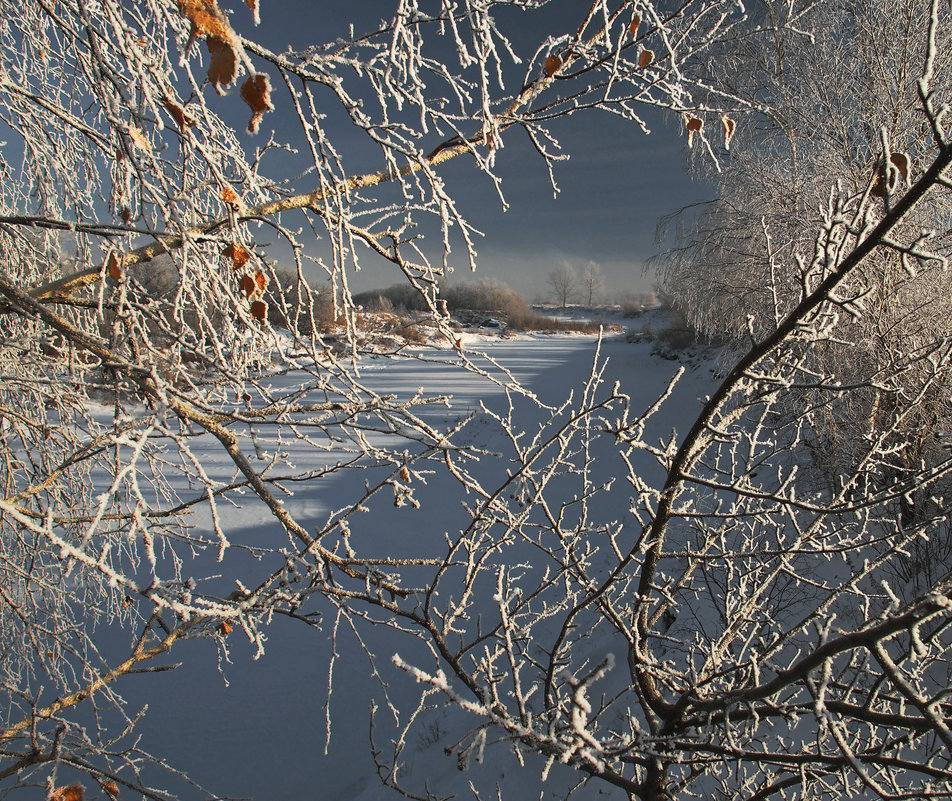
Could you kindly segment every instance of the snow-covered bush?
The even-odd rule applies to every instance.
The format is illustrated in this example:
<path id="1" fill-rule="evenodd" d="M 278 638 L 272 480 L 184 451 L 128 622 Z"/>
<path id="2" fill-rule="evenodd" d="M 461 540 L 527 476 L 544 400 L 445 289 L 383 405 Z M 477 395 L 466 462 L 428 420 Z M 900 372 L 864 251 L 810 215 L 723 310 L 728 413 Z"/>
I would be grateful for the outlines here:
<path id="1" fill-rule="evenodd" d="M 904 192 L 929 165 L 936 132 L 921 100 L 922 46 L 931 17 L 906 0 L 818 4 L 777 35 L 767 28 L 734 44 L 724 43 L 721 55 L 701 65 L 711 85 L 745 98 L 758 108 L 733 134 L 731 150 L 712 170 L 710 160 L 695 160 L 696 169 L 716 185 L 716 201 L 684 211 L 660 263 L 665 289 L 692 324 L 705 335 L 725 339 L 742 353 L 753 339 L 763 338 L 813 290 L 818 277 L 811 251 L 828 245 L 815 236 L 839 212 L 837 198 L 868 194 L 881 213 L 892 207 L 892 194 Z M 838 290 L 843 304 L 808 354 L 814 372 L 835 377 L 846 386 L 865 382 L 877 365 L 887 373 L 900 353 L 914 360 L 952 332 L 946 299 L 952 287 L 945 260 L 952 252 L 949 224 L 952 199 L 940 194 L 924 200 L 905 220 L 895 245 L 870 254 Z M 949 388 L 939 384 L 920 396 L 917 389 L 932 368 L 925 364 L 903 371 L 910 385 L 900 396 L 886 396 L 874 389 L 827 400 L 807 436 L 817 472 L 828 480 L 852 470 L 863 441 L 895 404 L 914 396 L 919 435 L 896 443 L 896 470 L 942 458 L 943 452 L 931 431 L 950 426 Z M 952 89 L 952 31 L 939 27 L 931 85 L 936 96 L 947 97 Z M 767 0 L 750 13 L 782 19 L 791 9 Z M 920 259 L 914 242 L 927 236 L 929 251 L 943 258 Z"/>

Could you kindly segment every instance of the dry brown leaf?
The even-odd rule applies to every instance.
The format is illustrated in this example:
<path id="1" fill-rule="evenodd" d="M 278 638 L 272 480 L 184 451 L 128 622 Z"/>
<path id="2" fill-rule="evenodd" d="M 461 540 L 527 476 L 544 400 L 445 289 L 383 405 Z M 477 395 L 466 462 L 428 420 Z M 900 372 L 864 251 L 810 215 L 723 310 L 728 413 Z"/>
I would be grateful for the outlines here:
<path id="1" fill-rule="evenodd" d="M 196 125 L 195 119 L 187 114 L 182 106 L 175 101 L 171 95 L 167 95 L 162 102 L 164 107 L 173 119 L 178 127 L 183 132 Z"/>
<path id="2" fill-rule="evenodd" d="M 249 261 L 251 254 L 249 250 L 237 243 L 226 245 L 222 252 L 222 256 L 231 261 L 233 270 L 238 271 Z"/>
<path id="3" fill-rule="evenodd" d="M 893 165 L 898 171 L 904 181 L 908 182 L 910 170 L 910 161 L 909 156 L 905 153 L 894 153 L 890 155 L 890 160 Z"/>
<path id="4" fill-rule="evenodd" d="M 219 626 L 219 630 L 222 634 L 226 636 L 232 632 L 233 628 L 231 623 L 227 620 L 223 620 Z"/>
<path id="5" fill-rule="evenodd" d="M 633 17 L 629 25 L 629 30 L 630 34 L 634 39 L 637 35 L 637 32 L 640 25 L 641 19 L 640 15 L 635 14 Z"/>
<path id="6" fill-rule="evenodd" d="M 736 125 L 735 121 L 726 115 L 722 115 L 721 118 L 722 131 L 724 138 L 724 143 L 725 149 L 729 149 L 732 138 L 736 129 Z"/>
<path id="7" fill-rule="evenodd" d="M 654 56 L 653 52 L 647 49 L 643 49 L 640 53 L 638 63 L 640 68 L 644 68 L 648 66 L 653 62 Z"/>
<path id="8" fill-rule="evenodd" d="M 410 474 L 406 466 L 402 466 L 399 472 L 399 476 L 402 481 L 407 482 L 411 480 Z"/>
<path id="9" fill-rule="evenodd" d="M 700 133 L 703 128 L 703 122 L 701 119 L 691 116 L 686 116 L 686 129 L 688 132 L 688 143 L 689 147 L 693 147 L 693 137 L 695 133 Z"/>
<path id="10" fill-rule="evenodd" d="M 198 35 L 206 35 L 225 41 L 235 43 L 236 37 L 223 12 L 218 8 L 216 0 L 179 0 L 179 7 L 181 11 L 190 21 L 192 25 L 192 38 Z"/>
<path id="11" fill-rule="evenodd" d="M 260 24 L 259 4 L 257 0 L 245 0 L 246 5 L 251 9 L 253 16 L 254 24 L 256 25 Z"/>
<path id="12" fill-rule="evenodd" d="M 237 67 L 241 45 L 239 38 L 230 25 L 225 15 L 218 6 L 216 0 L 178 0 L 180 10 L 190 21 L 192 26 L 187 49 L 196 37 L 204 34 L 210 57 L 210 63 L 207 74 L 210 82 L 214 85 L 217 91 L 222 92 L 222 88 L 230 85 L 237 78 Z"/>
<path id="13" fill-rule="evenodd" d="M 268 280 L 265 274 L 261 270 L 256 270 L 254 274 L 254 280 L 259 294 L 264 292 L 267 286 Z"/>
<path id="14" fill-rule="evenodd" d="M 553 76 L 562 66 L 562 60 L 557 56 L 548 56 L 544 66 L 544 72 L 547 77 Z"/>
<path id="15" fill-rule="evenodd" d="M 870 195 L 879 198 L 886 198 L 887 191 L 893 192 L 898 184 L 897 171 L 900 177 L 908 183 L 911 163 L 908 154 L 899 152 L 890 155 L 890 162 L 896 172 L 888 171 L 888 177 L 885 163 L 883 159 L 879 160 L 874 172 L 870 189 Z"/>
<path id="16" fill-rule="evenodd" d="M 111 252 L 107 258 L 106 267 L 107 272 L 110 277 L 117 282 L 121 280 L 123 274 L 119 257 L 115 252 Z"/>
<path id="17" fill-rule="evenodd" d="M 220 189 L 220 197 L 223 202 L 236 208 L 241 208 L 241 202 L 239 196 L 232 187 L 225 185 Z"/>
<path id="18" fill-rule="evenodd" d="M 83 801 L 83 787 L 79 784 L 74 784 L 54 789 L 48 796 L 48 801 Z"/>
<path id="19" fill-rule="evenodd" d="M 252 111 L 252 115 L 248 127 L 248 132 L 253 134 L 257 132 L 261 120 L 265 112 L 273 109 L 270 99 L 270 85 L 268 76 L 262 72 L 249 77 L 243 82 L 240 92 L 242 99 L 248 104 Z"/>
<path id="20" fill-rule="evenodd" d="M 119 795 L 118 785 L 114 781 L 108 780 L 101 783 L 101 785 L 105 793 L 112 799 L 117 799 Z"/>
<path id="21" fill-rule="evenodd" d="M 246 274 L 241 276 L 239 284 L 241 289 L 245 294 L 246 298 L 250 299 L 257 293 L 257 286 L 255 280 L 252 276 Z"/>
<path id="22" fill-rule="evenodd" d="M 256 300 L 251 303 L 250 310 L 252 317 L 258 320 L 263 321 L 267 318 L 267 305 L 264 301 Z"/>
<path id="23" fill-rule="evenodd" d="M 237 49 L 226 41 L 214 36 L 208 36 L 206 42 L 211 58 L 207 73 L 208 79 L 215 87 L 217 91 L 221 93 L 224 87 L 231 85 L 237 77 L 238 55 Z"/>
<path id="24" fill-rule="evenodd" d="M 134 147 L 146 153 L 150 153 L 152 149 L 148 140 L 142 132 L 135 126 L 129 123 L 127 130 Z"/>

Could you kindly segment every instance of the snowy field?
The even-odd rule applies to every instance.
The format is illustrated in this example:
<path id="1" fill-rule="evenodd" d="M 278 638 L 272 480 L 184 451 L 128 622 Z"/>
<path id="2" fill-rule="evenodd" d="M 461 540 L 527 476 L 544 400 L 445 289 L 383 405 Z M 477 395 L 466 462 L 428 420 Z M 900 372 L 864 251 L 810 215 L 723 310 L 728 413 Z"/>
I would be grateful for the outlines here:
<path id="1" fill-rule="evenodd" d="M 404 693 L 411 697 L 420 690 L 409 676 L 391 667 L 393 651 L 407 648 L 407 642 L 380 628 L 366 645 L 386 673 L 376 680 L 359 643 L 342 632 L 334 644 L 327 633 L 280 619 L 269 629 L 266 653 L 255 661 L 250 645 L 232 633 L 230 658 L 219 670 L 215 645 L 207 640 L 181 643 L 170 658 L 183 663 L 180 669 L 122 682 L 131 713 L 147 702 L 151 706 L 140 726 L 141 746 L 216 794 L 271 801 L 342 799 L 353 801 L 399 797 L 381 786 L 370 754 L 369 711 L 373 699 L 380 708 L 378 738 L 386 739 L 393 728 L 383 697 L 381 680 L 398 710 Z M 505 744 L 487 748 L 485 762 L 461 773 L 455 757 L 444 753 L 466 730 L 466 723 L 435 707 L 417 730 L 416 740 L 405 745 L 402 775 L 413 788 L 421 788 L 425 778 L 436 797 L 474 798 L 469 781 L 486 794 L 499 782 L 505 798 L 562 798 L 577 775 L 563 776 L 556 771 L 540 786 L 540 764 L 519 767 Z M 502 410 L 507 402 L 501 386 L 450 364 L 410 360 L 366 359 L 361 378 L 378 392 L 410 396 L 420 388 L 453 395 L 452 406 L 428 409 L 435 421 L 477 412 L 464 435 L 487 452 L 501 448 L 499 427 L 480 408 Z M 512 339 L 470 338 L 465 347 L 482 349 L 546 404 L 557 405 L 582 386 L 595 358 L 597 338 L 577 335 L 527 335 Z M 430 538 L 438 548 L 445 532 L 465 526 L 459 488 L 436 480 L 419 492 L 420 510 L 377 503 L 358 525 L 377 536 L 381 553 L 399 553 L 410 542 L 418 552 L 421 538 Z M 651 405 L 681 365 L 652 355 L 650 342 L 632 343 L 614 334 L 601 344 L 600 358 L 608 361 L 603 384 L 619 383 L 637 411 Z M 710 364 L 702 362 L 688 369 L 654 423 L 658 440 L 688 425 L 712 381 Z M 365 478 L 353 471 L 298 489 L 286 503 L 306 520 L 320 521 Z M 247 509 L 230 509 L 224 519 L 231 540 L 251 542 L 266 535 L 270 520 L 249 518 Z M 625 519 L 628 505 L 627 488 L 621 481 L 607 498 L 615 508 L 598 510 L 607 519 Z M 337 650 L 330 698 L 331 738 L 326 745 L 327 667 L 332 647 Z M 586 788 L 578 797 L 625 797 L 607 786 Z M 489 459 L 483 469 L 500 470 L 499 462 Z M 196 790 L 182 788 L 180 797 L 192 797 Z M 422 354 L 447 359 L 446 352 Z"/>

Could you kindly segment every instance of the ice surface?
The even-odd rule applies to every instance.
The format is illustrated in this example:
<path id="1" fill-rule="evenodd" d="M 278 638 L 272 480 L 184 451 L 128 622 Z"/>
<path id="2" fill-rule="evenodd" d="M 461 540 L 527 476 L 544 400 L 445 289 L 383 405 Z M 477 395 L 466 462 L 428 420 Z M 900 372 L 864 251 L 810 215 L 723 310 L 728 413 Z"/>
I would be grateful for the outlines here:
<path id="1" fill-rule="evenodd" d="M 325 713 L 327 666 L 332 646 L 327 634 L 279 619 L 268 630 L 265 655 L 254 661 L 252 648 L 235 633 L 230 636 L 231 659 L 218 674 L 216 647 L 211 641 L 186 642 L 176 647 L 171 659 L 184 664 L 176 671 L 126 679 L 123 688 L 131 707 L 149 703 L 149 713 L 140 726 L 143 746 L 218 794 L 269 801 L 340 799 L 367 801 L 399 796 L 381 786 L 369 753 L 369 708 L 375 700 L 382 733 L 393 726 L 381 689 L 358 643 L 343 630 L 337 642 L 331 702 L 332 736 L 325 755 Z M 556 764 L 544 785 L 540 785 L 541 762 L 520 767 L 506 746 L 487 744 L 484 763 L 462 773 L 455 758 L 443 754 L 467 729 L 457 713 L 447 716 L 434 696 L 435 708 L 426 715 L 415 740 L 405 745 L 403 776 L 420 788 L 424 777 L 438 796 L 473 797 L 468 782 L 478 776 L 481 788 L 505 787 L 504 798 L 544 798 L 562 798 L 579 775 Z M 545 403 L 556 404 L 582 385 L 591 367 L 597 341 L 592 336 L 534 335 L 507 340 L 487 339 L 478 343 Z M 502 410 L 505 399 L 500 386 L 448 364 L 370 359 L 362 365 L 362 379 L 377 391 L 410 397 L 421 388 L 454 396 L 451 408 L 433 407 L 424 414 L 445 418 L 487 408 Z M 381 553 L 399 554 L 409 541 L 418 552 L 421 536 L 441 542 L 443 532 L 459 526 L 459 491 L 438 477 L 421 493 L 422 511 L 380 504 L 351 524 L 374 532 Z M 679 365 L 651 355 L 649 343 L 632 344 L 617 336 L 601 344 L 602 355 L 608 358 L 606 384 L 618 381 L 638 412 L 653 403 Z M 699 400 L 710 388 L 710 371 L 704 366 L 689 371 L 655 421 L 658 441 L 693 419 Z M 307 521 L 319 521 L 364 478 L 355 471 L 299 488 L 285 502 Z M 252 543 L 273 521 L 251 518 L 245 509 L 222 505 L 219 511 L 229 540 Z M 380 627 L 368 642 L 382 666 L 390 666 L 392 654 L 407 651 L 407 639 Z M 400 709 L 404 695 L 415 697 L 420 690 L 411 676 L 392 668 L 385 677 L 392 702 Z M 479 446 L 492 451 L 501 432 L 486 415 L 478 415 L 466 432 Z M 589 788 L 578 797 L 606 798 L 609 787 Z M 617 492 L 618 518 L 626 514 L 628 492 Z M 593 641 L 589 670 L 607 651 Z"/>

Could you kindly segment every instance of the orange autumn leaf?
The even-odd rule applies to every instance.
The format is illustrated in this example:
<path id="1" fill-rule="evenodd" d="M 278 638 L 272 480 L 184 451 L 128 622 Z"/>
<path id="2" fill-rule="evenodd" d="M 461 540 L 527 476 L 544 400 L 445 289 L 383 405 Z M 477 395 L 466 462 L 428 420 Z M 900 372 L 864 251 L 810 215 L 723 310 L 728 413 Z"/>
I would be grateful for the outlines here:
<path id="1" fill-rule="evenodd" d="M 647 49 L 643 49 L 640 54 L 638 63 L 639 67 L 644 68 L 648 66 L 653 62 L 654 56 L 653 52 Z"/>
<path id="2" fill-rule="evenodd" d="M 233 627 L 229 621 L 223 620 L 219 626 L 219 630 L 222 634 L 226 636 L 232 632 Z"/>
<path id="3" fill-rule="evenodd" d="M 226 185 L 221 188 L 219 195 L 222 201 L 227 204 L 239 208 L 241 204 L 239 196 L 232 187 Z"/>
<path id="4" fill-rule="evenodd" d="M 106 794 L 112 799 L 117 799 L 119 795 L 118 785 L 113 781 L 104 781 L 101 785 Z"/>
<path id="5" fill-rule="evenodd" d="M 107 272 L 110 277 L 117 282 L 121 280 L 123 274 L 119 257 L 115 252 L 111 252 L 107 258 L 106 265 Z"/>
<path id="6" fill-rule="evenodd" d="M 171 95 L 167 95 L 161 103 L 173 119 L 178 127 L 183 132 L 196 125 L 195 119 L 185 113 L 184 108 L 175 101 Z"/>
<path id="7" fill-rule="evenodd" d="M 402 466 L 399 472 L 399 476 L 401 480 L 405 482 L 410 482 L 411 478 L 410 474 L 406 466 Z"/>
<path id="8" fill-rule="evenodd" d="M 188 18 L 192 25 L 192 37 L 203 34 L 225 41 L 234 41 L 235 36 L 223 12 L 218 8 L 216 0 L 179 0 L 180 11 Z"/>
<path id="9" fill-rule="evenodd" d="M 638 29 L 640 25 L 641 19 L 640 15 L 635 14 L 633 17 L 629 25 L 629 31 L 632 38 L 636 37 Z"/>
<path id="10" fill-rule="evenodd" d="M 48 796 L 48 801 L 83 801 L 83 787 L 79 784 L 74 784 L 54 789 Z"/>
<path id="11" fill-rule="evenodd" d="M 236 48 L 225 40 L 209 35 L 205 41 L 211 57 L 207 73 L 208 79 L 215 87 L 218 92 L 222 93 L 224 87 L 231 85 L 237 77 L 238 55 Z"/>
<path id="12" fill-rule="evenodd" d="M 252 276 L 246 274 L 241 276 L 239 284 L 241 289 L 245 294 L 248 299 L 255 295 L 257 291 L 257 286 L 255 280 Z"/>
<path id="13" fill-rule="evenodd" d="M 553 76 L 562 66 L 562 60 L 558 57 L 553 55 L 548 57 L 544 66 L 544 72 L 547 77 Z"/>
<path id="14" fill-rule="evenodd" d="M 268 280 L 264 273 L 257 269 L 254 274 L 254 279 L 257 289 L 258 293 L 263 293 L 267 285 Z"/>
<path id="15" fill-rule="evenodd" d="M 250 251 L 237 243 L 233 243 L 226 246 L 222 252 L 222 256 L 231 261 L 232 265 L 232 269 L 236 271 L 241 269 L 249 260 L 251 256 Z"/>
<path id="16" fill-rule="evenodd" d="M 225 15 L 218 6 L 216 0 L 178 0 L 180 10 L 191 21 L 191 30 L 186 50 L 197 36 L 204 35 L 210 56 L 210 62 L 207 73 L 209 80 L 215 88 L 220 93 L 236 79 L 239 54 L 241 47 L 240 39 L 230 25 Z"/>
<path id="17" fill-rule="evenodd" d="M 267 305 L 264 301 L 256 300 L 251 303 L 250 308 L 251 316 L 258 320 L 263 321 L 267 318 Z"/>
<path id="18" fill-rule="evenodd" d="M 248 104 L 252 111 L 252 116 L 248 126 L 248 132 L 253 134 L 257 132 L 261 120 L 265 112 L 273 109 L 270 99 L 270 85 L 268 76 L 262 72 L 246 78 L 241 87 L 240 94 L 243 100 Z"/>

